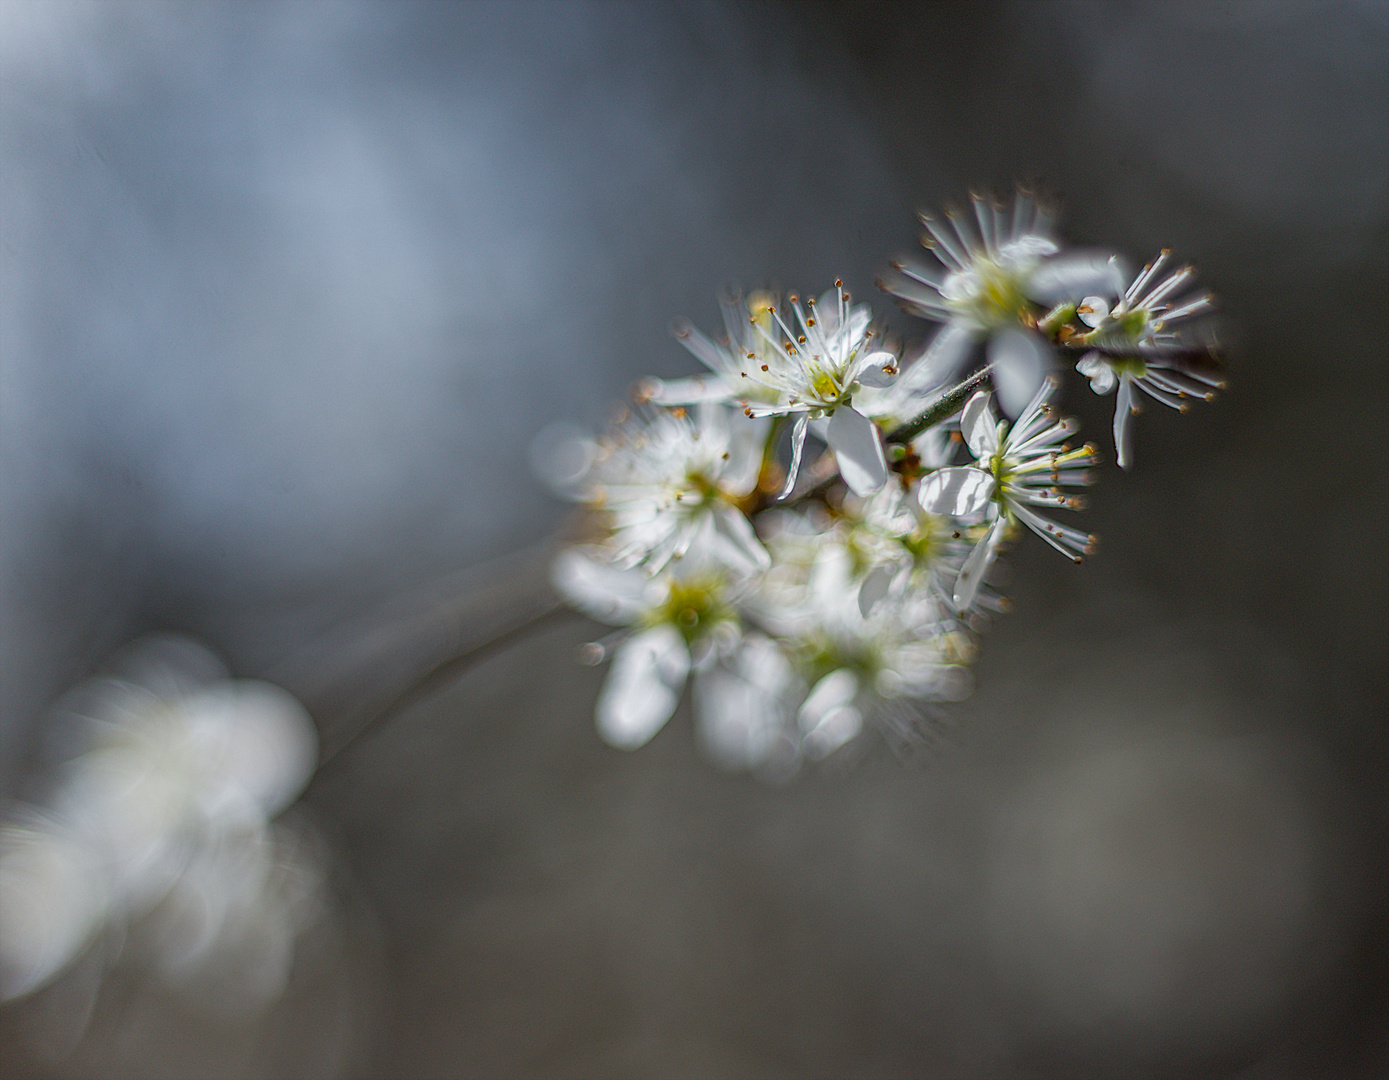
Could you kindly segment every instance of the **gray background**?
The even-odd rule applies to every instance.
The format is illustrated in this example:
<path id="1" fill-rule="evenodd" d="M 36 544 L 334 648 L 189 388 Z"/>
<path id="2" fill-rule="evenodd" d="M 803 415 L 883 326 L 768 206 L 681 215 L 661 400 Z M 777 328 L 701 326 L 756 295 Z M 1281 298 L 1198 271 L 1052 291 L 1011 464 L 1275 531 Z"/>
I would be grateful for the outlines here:
<path id="1" fill-rule="evenodd" d="M 599 630 L 561 619 L 451 678 L 327 766 L 303 804 L 338 866 L 333 948 L 306 948 L 293 993 L 260 1025 L 195 1025 L 171 1003 L 111 1013 L 75 1055 L 56 1065 L 30 1056 L 26 1008 L 0 1014 L 5 1069 L 40 1075 L 1375 1076 L 1386 1063 L 1385 491 L 1389 12 L 1384 4 L 77 4 L 6 2 L 0 27 L 0 782 L 20 794 L 47 702 L 141 630 L 184 630 L 207 640 L 242 675 L 276 678 L 309 701 L 330 747 L 436 658 L 529 611 L 543 593 L 543 557 L 523 554 L 498 571 L 457 572 L 544 540 L 564 514 L 529 472 L 526 450 L 534 431 L 558 418 L 596 425 L 634 377 L 691 369 L 666 326 L 678 314 L 712 330 L 721 281 L 817 290 L 838 275 L 866 298 L 876 269 L 915 242 L 911 212 L 1021 178 L 1060 196 L 1065 236 L 1144 259 L 1164 244 L 1197 263 L 1227 313 L 1232 389 L 1211 406 L 1141 416 L 1132 476 L 1107 466 L 1085 519 L 1104 541 L 1098 558 L 1076 569 L 1035 543 L 1010 556 L 1015 610 L 987 636 L 974 695 L 909 762 L 874 747 L 775 789 L 701 760 L 686 712 L 634 756 L 603 748 L 589 716 L 602 672 L 577 665 L 575 646 Z M 1065 403 L 1103 445 L 1113 405 L 1075 382 Z"/>

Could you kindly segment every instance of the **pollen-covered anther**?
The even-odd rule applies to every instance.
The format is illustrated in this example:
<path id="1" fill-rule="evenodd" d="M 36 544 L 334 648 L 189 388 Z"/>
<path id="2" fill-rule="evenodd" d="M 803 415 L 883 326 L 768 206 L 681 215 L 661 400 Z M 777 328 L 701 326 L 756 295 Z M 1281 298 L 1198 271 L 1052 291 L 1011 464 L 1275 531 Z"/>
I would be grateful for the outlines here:
<path id="1" fill-rule="evenodd" d="M 760 369 L 764 372 L 769 371 L 769 365 L 763 364 Z"/>

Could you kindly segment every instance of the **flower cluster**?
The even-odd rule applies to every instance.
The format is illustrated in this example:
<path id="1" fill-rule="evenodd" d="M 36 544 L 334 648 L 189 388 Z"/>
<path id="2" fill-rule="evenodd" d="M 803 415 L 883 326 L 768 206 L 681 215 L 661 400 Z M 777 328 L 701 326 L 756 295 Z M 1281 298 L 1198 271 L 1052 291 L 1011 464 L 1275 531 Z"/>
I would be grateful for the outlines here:
<path id="1" fill-rule="evenodd" d="M 867 305 L 854 302 L 839 281 L 819 299 L 761 293 L 723 298 L 726 335 L 716 341 L 681 321 L 675 335 L 708 371 L 683 380 L 643 380 L 635 407 L 608 436 L 569 442 L 551 470 L 593 514 L 592 540 L 565 551 L 554 566 L 555 585 L 580 610 L 621 629 L 588 649 L 593 661 L 613 660 L 597 704 L 598 730 L 612 744 L 632 749 L 650 740 L 673 714 L 689 681 L 701 739 L 721 763 L 783 774 L 846 743 L 870 726 L 908 740 L 941 703 L 967 695 L 978 630 L 1004 603 L 988 581 L 1000 550 L 1028 531 L 1078 563 L 1096 539 L 1062 518 L 1084 506 L 1078 490 L 1094 481 L 1099 452 L 1093 444 L 1072 445 L 1077 425 L 1055 407 L 1067 352 L 1096 392 L 1119 389 L 1114 435 L 1119 465 L 1130 466 L 1134 388 L 1175 408 L 1218 387 L 1210 339 L 1189 335 L 1212 306 L 1208 295 L 1181 297 L 1193 273 L 1188 267 L 1162 277 L 1166 251 L 1130 283 L 1120 258 L 1108 252 L 1064 250 L 1052 232 L 1051 214 L 1021 194 L 1010 207 L 976 196 L 972 218 L 948 212 L 945 225 L 923 216 L 936 266 L 900 258 L 878 284 L 909 312 L 942 325 L 925 347 L 907 353 L 884 336 Z"/>
<path id="2" fill-rule="evenodd" d="M 294 827 L 275 819 L 301 792 L 317 761 L 317 736 L 310 718 L 294 698 L 267 683 L 229 679 L 217 659 L 184 638 L 152 638 L 130 646 L 110 675 L 77 686 L 56 706 L 48 727 L 62 757 L 56 780 L 41 801 L 12 807 L 0 823 L 0 1000 L 15 999 L 44 987 L 86 954 L 106 963 L 121 955 L 214 1016 L 253 1015 L 278 997 L 288 981 L 297 934 L 314 919 L 321 901 L 320 868 Z"/>

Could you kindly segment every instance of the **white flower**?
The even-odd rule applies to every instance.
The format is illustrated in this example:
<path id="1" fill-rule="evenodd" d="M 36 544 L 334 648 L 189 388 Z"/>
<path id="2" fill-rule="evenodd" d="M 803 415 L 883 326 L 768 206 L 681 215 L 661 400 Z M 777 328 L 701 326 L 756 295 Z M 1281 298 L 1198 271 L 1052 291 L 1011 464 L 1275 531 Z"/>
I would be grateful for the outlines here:
<path id="1" fill-rule="evenodd" d="M 1077 429 L 1072 420 L 1055 421 L 1048 400 L 1060 382 L 1050 376 L 1011 427 L 994 414 L 989 392 L 978 392 L 967 403 L 961 416 L 961 431 L 976 462 L 970 466 L 942 468 L 923 478 L 917 494 L 926 511 L 964 517 L 984 513 L 987 528 L 963 566 L 955 587 L 954 602 L 962 609 L 969 607 L 1012 521 L 1021 522 L 1075 562 L 1094 548 L 1094 536 L 1052 521 L 1033 510 L 1037 505 L 1077 509 L 1082 505 L 1080 498 L 1063 494 L 1061 487 L 1090 483 L 1087 467 L 1097 460 L 1093 446 L 1070 449 L 1063 441 Z"/>
<path id="2" fill-rule="evenodd" d="M 971 197 L 978 230 L 959 212 L 947 211 L 947 226 L 924 214 L 920 216 L 929 234 L 921 240 L 941 264 L 937 267 L 906 259 L 893 262 L 891 274 L 878 285 L 899 299 L 907 311 L 944 324 L 930 345 L 927 358 L 934 367 L 951 373 L 958 371 L 979 341 L 987 339 L 989 360 L 1004 410 L 1014 416 L 1032 395 L 1052 365 L 1052 353 L 1044 338 L 1027 328 L 1035 325 L 1036 306 L 1077 300 L 1089 294 L 1118 295 L 1124 275 L 1115 258 L 1104 253 L 1082 252 L 1062 253 L 1051 233 L 1051 215 L 1022 193 L 1014 201 L 1010 216 L 998 202 L 976 195 Z"/>
<path id="3" fill-rule="evenodd" d="M 825 529 L 794 514 L 786 514 L 771 542 L 776 553 L 773 572 L 763 579 L 753 603 L 756 618 L 774 632 L 801 669 L 808 692 L 796 713 L 795 733 L 804 753 L 820 758 L 851 739 L 871 720 L 902 732 L 926 700 L 954 700 L 963 694 L 969 676 L 963 664 L 972 654 L 972 644 L 932 597 L 921 591 L 892 592 L 866 608 L 861 601 L 861 563 L 842 529 Z"/>
<path id="4" fill-rule="evenodd" d="M 948 515 L 928 512 L 921 507 L 920 500 L 897 485 L 890 485 L 863 503 L 859 513 L 861 520 L 851 532 L 850 546 L 862 563 L 862 582 L 857 593 L 860 609 L 866 616 L 879 601 L 889 596 L 915 595 L 936 605 L 943 630 L 954 627 L 957 615 L 977 624 L 977 616 L 1002 609 L 1002 600 L 983 587 L 963 611 L 953 603 L 956 580 L 973 546 L 963 537 L 959 523 Z M 944 467 L 943 460 L 922 462 L 930 468 Z"/>
<path id="5" fill-rule="evenodd" d="M 770 292 L 756 291 L 745 298 L 732 289 L 720 300 L 727 335 L 716 343 L 684 319 L 675 320 L 672 329 L 678 341 L 709 369 L 711 374 L 676 380 L 647 379 L 638 384 L 637 398 L 663 405 L 686 405 L 706 401 L 730 403 L 757 400 L 769 402 L 777 399 L 777 392 L 752 378 L 749 373 L 779 356 L 780 347 L 770 333 L 774 328 L 773 315 L 778 298 Z"/>
<path id="6" fill-rule="evenodd" d="M 669 570 L 652 578 L 637 569 L 618 569 L 584 552 L 572 548 L 560 554 L 551 572 L 554 585 L 577 607 L 601 621 L 634 628 L 612 649 L 612 664 L 596 705 L 596 723 L 603 740 L 621 749 L 636 749 L 652 739 L 674 712 L 691 669 L 701 671 L 737 646 L 741 630 L 731 602 L 731 586 L 721 572 L 689 562 L 679 564 L 679 575 Z M 600 645 L 592 647 L 600 661 L 608 649 Z"/>
<path id="7" fill-rule="evenodd" d="M 265 683 L 225 679 L 225 669 L 199 645 L 171 637 L 139 642 L 125 653 L 116 676 L 83 683 L 60 702 L 48 727 L 69 757 L 45 808 L 22 811 L 17 820 L 0 824 L 0 997 L 18 996 L 49 982 L 107 926 L 122 935 L 149 929 L 155 966 L 165 977 L 191 981 L 215 975 L 220 987 L 211 1007 L 224 1012 L 235 1002 L 254 1009 L 276 995 L 288 970 L 296 916 L 268 880 L 281 878 L 291 856 L 262 862 L 265 874 L 247 877 L 244 864 L 227 865 L 228 850 L 266 850 L 273 841 L 271 819 L 298 797 L 318 758 L 316 732 L 306 712 L 287 693 Z M 227 958 L 247 955 L 247 942 L 274 930 L 275 953 L 231 974 Z M 167 933 L 167 918 L 191 904 L 198 918 L 178 921 L 184 936 Z"/>
<path id="8" fill-rule="evenodd" d="M 648 573 L 657 573 L 675 558 L 707 558 L 737 573 L 749 573 L 767 566 L 767 555 L 738 503 L 756 488 L 762 460 L 764 431 L 743 422 L 728 407 L 707 401 L 699 406 L 693 418 L 682 409 L 656 412 L 643 423 L 633 422 L 594 448 L 588 468 L 575 488 L 582 497 L 610 515 L 615 562 L 624 567 L 643 566 Z"/>
<path id="9" fill-rule="evenodd" d="M 861 386 L 885 386 L 897 375 L 897 357 L 892 351 L 872 348 L 871 313 L 865 304 L 852 307 L 840 281 L 833 292 L 824 294 L 818 306 L 812 298 L 804 308 L 794 295 L 789 299 L 795 325 L 788 325 L 773 307 L 767 308 L 781 339 L 753 318 L 753 325 L 776 350 L 758 360 L 748 359 L 747 377 L 775 393 L 772 402 L 747 398 L 743 406 L 747 416 L 796 415 L 792 436 L 792 458 L 783 495 L 791 492 L 797 476 L 810 420 L 829 416 L 825 436 L 847 485 L 857 494 L 868 494 L 884 485 L 887 475 L 881 435 L 876 425 L 850 403 Z"/>
<path id="10" fill-rule="evenodd" d="M 692 696 L 701 744 L 715 761 L 729 769 L 755 769 L 774 779 L 787 777 L 794 769 L 801 749 L 795 726 L 798 702 L 804 698 L 805 687 L 780 645 L 760 633 L 745 634 L 735 649 L 696 677 Z"/>
<path id="11" fill-rule="evenodd" d="M 1195 275 L 1191 266 L 1182 267 L 1149 289 L 1171 252 L 1165 249 L 1140 274 L 1111 309 L 1102 296 L 1085 297 L 1076 314 L 1093 331 L 1077 340 L 1094 347 L 1076 365 L 1078 371 L 1090 379 L 1092 389 L 1101 395 L 1117 388 L 1114 434 L 1118 465 L 1127 469 L 1133 461 L 1129 417 L 1139 411 L 1135 387 L 1167 406 L 1184 411 L 1190 398 L 1212 399 L 1212 388 L 1222 388 L 1220 380 L 1184 363 L 1182 355 L 1188 346 L 1171 327 L 1178 322 L 1209 311 L 1213 304 L 1208 293 L 1170 305 L 1166 302 Z"/>

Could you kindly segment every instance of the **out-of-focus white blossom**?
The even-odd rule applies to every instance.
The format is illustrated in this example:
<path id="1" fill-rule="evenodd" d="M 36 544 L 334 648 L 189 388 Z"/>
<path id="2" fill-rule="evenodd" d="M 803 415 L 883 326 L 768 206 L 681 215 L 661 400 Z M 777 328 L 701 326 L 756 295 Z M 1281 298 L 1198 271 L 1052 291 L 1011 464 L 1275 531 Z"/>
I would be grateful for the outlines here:
<path id="1" fill-rule="evenodd" d="M 774 326 L 772 313 L 779 302 L 776 294 L 756 290 L 745 298 L 736 290 L 730 290 L 719 300 L 727 334 L 718 341 L 712 340 L 683 318 L 672 325 L 676 339 L 709 369 L 710 374 L 675 380 L 646 379 L 638 386 L 638 398 L 662 405 L 688 405 L 706 401 L 724 402 L 775 401 L 779 393 L 748 374 L 777 359 L 780 349 L 772 333 Z"/>
<path id="2" fill-rule="evenodd" d="M 974 225 L 959 211 L 947 211 L 944 224 L 927 214 L 919 215 L 928 232 L 921 241 L 936 258 L 937 266 L 906 257 L 893 262 L 891 272 L 878 283 L 912 313 L 943 324 L 926 355 L 931 366 L 955 374 L 982 340 L 988 340 L 987 353 L 1002 406 L 1009 415 L 1018 415 L 1055 362 L 1047 342 L 1032 330 L 1040 309 L 1062 302 L 1078 303 L 1086 295 L 1117 296 L 1125 275 L 1116 257 L 1104 252 L 1063 252 L 1052 235 L 1052 215 L 1030 196 L 1018 194 L 1009 213 L 1002 204 L 979 195 L 972 196 Z"/>
<path id="3" fill-rule="evenodd" d="M 610 516 L 615 564 L 626 567 L 642 565 L 649 574 L 661 571 L 671 560 L 686 557 L 707 558 L 744 573 L 765 567 L 768 558 L 739 504 L 757 486 L 766 434 L 765 426 L 749 423 L 725 405 L 704 401 L 691 416 L 685 409 L 659 410 L 632 419 L 612 435 L 594 444 L 587 456 L 588 466 L 572 486 L 576 495 Z"/>
<path id="4" fill-rule="evenodd" d="M 265 683 L 230 679 L 206 650 L 180 639 L 150 639 L 126 652 L 119 673 L 84 684 L 58 704 L 52 726 L 65 729 L 66 760 L 43 808 L 20 809 L 0 829 L 0 996 L 13 999 L 49 982 L 104 932 L 134 935 L 148 951 L 151 970 L 170 981 L 215 988 L 211 1006 L 220 1011 L 254 1009 L 274 999 L 288 974 L 294 935 L 301 926 L 316 869 L 296 868 L 273 818 L 298 796 L 318 758 L 316 733 L 305 711 L 287 693 Z M 302 887 L 282 889 L 286 874 L 297 874 Z"/>
<path id="5" fill-rule="evenodd" d="M 599 732 L 609 744 L 632 750 L 648 742 L 674 713 L 690 670 L 702 671 L 736 646 L 740 635 L 739 621 L 731 604 L 732 586 L 726 575 L 690 560 L 655 576 L 606 564 L 599 552 L 568 550 L 557 559 L 552 574 L 555 586 L 580 609 L 603 621 L 631 628 L 612 649 L 612 664 L 599 696 L 596 713 Z M 599 645 L 599 658 L 609 650 Z"/>

